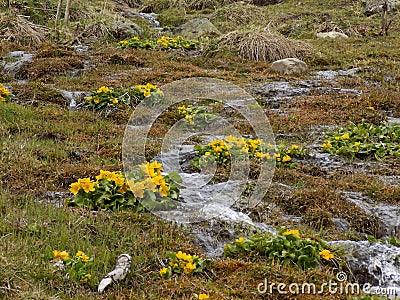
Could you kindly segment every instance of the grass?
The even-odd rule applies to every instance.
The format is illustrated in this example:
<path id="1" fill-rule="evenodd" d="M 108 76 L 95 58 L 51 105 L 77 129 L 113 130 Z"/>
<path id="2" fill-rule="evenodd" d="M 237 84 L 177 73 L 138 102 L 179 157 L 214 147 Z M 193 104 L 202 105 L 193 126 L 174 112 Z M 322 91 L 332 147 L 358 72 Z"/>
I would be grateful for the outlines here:
<path id="1" fill-rule="evenodd" d="M 69 184 L 83 177 L 94 177 L 102 169 L 113 171 L 122 170 L 122 144 L 125 127 L 134 108 L 126 107 L 108 115 L 85 109 L 70 112 L 67 102 L 57 89 L 91 91 L 103 85 L 121 89 L 150 82 L 159 86 L 183 78 L 201 76 L 223 79 L 249 90 L 252 84 L 278 80 L 292 81 L 310 79 L 308 75 L 284 76 L 273 73 L 268 62 L 248 60 L 251 56 L 240 57 L 233 51 L 216 47 L 216 54 L 208 57 L 201 51 L 185 54 L 175 51 L 151 51 L 116 48 L 116 41 L 106 30 L 115 16 L 113 10 L 117 5 L 110 1 L 104 20 L 98 16 L 104 1 L 73 1 L 70 26 L 53 27 L 52 13 L 44 14 L 39 10 L 7 11 L 4 5 L 0 20 L 0 55 L 16 50 L 26 50 L 36 54 L 34 61 L 22 69 L 16 78 L 0 74 L 0 81 L 11 87 L 15 96 L 11 103 L 0 104 L 0 299 L 194 299 L 194 294 L 206 293 L 213 299 L 275 299 L 277 294 L 258 295 L 256 286 L 266 278 L 270 281 L 287 283 L 309 281 L 319 284 L 335 277 L 330 268 L 305 271 L 275 263 L 267 264 L 261 259 L 215 259 L 204 274 L 192 277 L 182 276 L 166 280 L 156 278 L 168 250 L 204 254 L 191 235 L 184 228 L 168 223 L 148 213 L 122 212 L 91 212 L 46 204 L 46 192 L 68 192 Z M 279 141 L 307 146 L 317 142 L 315 129 L 319 126 L 344 126 L 350 121 L 357 123 L 363 120 L 377 124 L 391 115 L 400 117 L 400 98 L 399 62 L 400 25 L 394 21 L 387 37 L 378 36 L 381 16 L 366 17 L 360 14 L 362 4 L 352 1 L 302 1 L 302 5 L 290 0 L 277 5 L 262 7 L 228 1 L 189 1 L 184 10 L 179 8 L 180 1 L 149 0 L 134 4 L 150 7 L 159 14 L 164 27 L 175 27 L 194 17 L 208 17 L 225 35 L 234 30 L 247 32 L 256 26 L 265 26 L 270 22 L 270 27 L 292 41 L 311 44 L 313 51 L 302 56 L 311 71 L 362 68 L 358 76 L 337 79 L 342 87 L 363 90 L 362 97 L 326 94 L 294 98 L 279 107 L 288 115 L 279 115 L 267 106 L 262 107 Z M 302 162 L 294 169 L 277 167 L 271 187 L 264 198 L 264 203 L 250 212 L 254 221 L 264 222 L 277 228 L 283 225 L 326 240 L 344 239 L 361 240 L 365 233 L 379 237 L 379 221 L 347 202 L 339 193 L 343 191 L 359 192 L 371 198 L 373 202 L 399 205 L 400 186 L 383 183 L 380 176 L 399 176 L 399 158 L 376 163 L 366 160 L 343 158 L 345 166 L 330 170 L 323 169 L 311 160 Z M 90 286 L 77 286 L 53 271 L 50 260 L 53 249 L 74 251 L 81 250 L 94 258 Z M 103 276 L 114 267 L 116 257 L 122 253 L 131 253 L 133 258 L 132 271 L 124 281 L 110 287 L 104 295 L 95 294 L 96 286 Z M 160 139 L 180 116 L 172 109 L 160 116 L 151 129 L 146 154 L 150 160 L 161 150 Z M 252 128 L 233 111 L 215 105 L 214 112 L 219 112 L 243 134 L 252 134 Z M 319 40 L 314 38 L 315 32 L 335 27 L 351 35 L 348 40 Z M 70 45 L 78 36 L 81 42 L 91 42 L 87 53 L 77 54 Z M 345 295 L 297 295 L 296 299 L 345 299 Z M 345 219 L 352 226 L 348 232 L 340 231 L 332 221 L 332 217 Z M 54 9 L 57 1 L 26 1 L 30 6 Z M 227 169 L 218 169 L 217 181 L 226 178 Z M 300 223 L 284 217 L 289 214 L 303 217 Z M 31 15 L 31 20 L 14 18 L 16 13 Z M 144 35 L 149 38 L 156 36 L 150 28 L 144 28 Z M 202 42 L 205 48 L 217 44 L 215 39 Z M 358 162 L 371 166 L 364 169 L 353 168 Z M 69 70 L 83 69 L 73 77 Z M 321 13 L 330 14 L 330 20 L 322 19 Z M 281 184 L 292 186 L 291 190 L 283 189 Z M 289 295 L 280 295 L 282 299 L 294 299 Z M 15 79 L 30 79 L 26 84 Z"/>

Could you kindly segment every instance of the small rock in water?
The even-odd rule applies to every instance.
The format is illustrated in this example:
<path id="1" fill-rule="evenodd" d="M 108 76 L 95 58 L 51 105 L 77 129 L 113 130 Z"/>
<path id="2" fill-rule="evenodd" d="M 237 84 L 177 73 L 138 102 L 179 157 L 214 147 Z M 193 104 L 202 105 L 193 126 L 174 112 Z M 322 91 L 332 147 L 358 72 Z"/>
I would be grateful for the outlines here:
<path id="1" fill-rule="evenodd" d="M 284 59 L 278 60 L 272 63 L 271 67 L 275 72 L 288 75 L 296 73 L 301 73 L 306 72 L 308 67 L 307 67 L 306 63 L 296 58 L 286 58 Z"/>
<path id="2" fill-rule="evenodd" d="M 400 257 L 400 247 L 396 247 L 391 245 L 380 243 L 371 243 L 367 241 L 334 241 L 328 243 L 332 246 L 341 248 L 344 252 L 347 263 L 353 274 L 361 285 L 368 284 L 372 286 L 387 287 L 400 289 L 400 269 L 398 266 L 398 257 Z"/>
<path id="3" fill-rule="evenodd" d="M 13 51 L 15 52 L 10 52 L 5 58 L 6 63 L 3 64 L 3 72 L 7 73 L 13 76 L 17 75 L 24 64 L 26 64 L 30 63 L 33 59 L 35 55 L 24 51 Z"/>

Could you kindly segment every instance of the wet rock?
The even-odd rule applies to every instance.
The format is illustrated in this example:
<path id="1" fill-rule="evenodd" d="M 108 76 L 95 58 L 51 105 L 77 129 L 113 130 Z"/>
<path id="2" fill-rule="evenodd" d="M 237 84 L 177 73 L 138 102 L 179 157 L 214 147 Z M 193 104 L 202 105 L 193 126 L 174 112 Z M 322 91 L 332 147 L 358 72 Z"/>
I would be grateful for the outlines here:
<path id="1" fill-rule="evenodd" d="M 151 27 L 157 30 L 163 30 L 163 29 L 160 24 L 160 23 L 157 18 L 157 14 L 150 12 L 149 13 L 145 12 L 141 12 L 125 11 L 127 12 L 123 12 L 123 16 L 130 18 L 139 18 L 147 20 L 150 24 Z"/>
<path id="2" fill-rule="evenodd" d="M 382 11 L 385 0 L 364 0 L 363 3 L 365 5 L 363 10 L 363 14 L 367 16 L 370 16 L 381 12 Z M 388 2 L 388 11 L 397 11 L 397 7 L 395 7 L 400 5 L 400 1 L 396 1 L 390 0 Z"/>
<path id="3" fill-rule="evenodd" d="M 342 38 L 347 38 L 349 37 L 345 34 L 340 32 L 332 31 L 330 32 L 320 32 L 316 34 L 316 37 L 319 38 L 329 38 L 333 39 Z"/>
<path id="4" fill-rule="evenodd" d="M 2 68 L 3 72 L 7 73 L 13 76 L 16 76 L 19 72 L 23 66 L 31 62 L 32 62 L 33 59 L 35 55 L 24 51 L 13 51 L 15 52 L 10 52 L 7 56 L 2 58 Z"/>
<path id="5" fill-rule="evenodd" d="M 302 73 L 306 71 L 308 67 L 307 67 L 306 63 L 296 58 L 287 58 L 279 60 L 278 60 L 272 63 L 271 67 L 275 72 L 288 75 L 291 74 L 298 73 Z"/>
<path id="6" fill-rule="evenodd" d="M 202 37 L 206 37 L 217 36 L 221 34 L 219 30 L 206 18 L 197 18 L 195 19 L 189 20 L 189 21 L 182 25 L 178 28 L 176 33 L 185 37 L 192 39 L 196 39 Z"/>
<path id="7" fill-rule="evenodd" d="M 358 192 L 349 192 L 347 191 L 342 193 L 347 200 L 355 204 L 359 207 L 369 215 L 376 217 L 380 223 L 379 233 L 378 237 L 396 236 L 400 239 L 400 206 L 392 205 L 380 204 L 376 204 L 369 198 L 365 196 Z"/>
<path id="8" fill-rule="evenodd" d="M 391 245 L 380 243 L 371 243 L 367 241 L 336 241 L 328 243 L 332 246 L 339 247 L 344 250 L 346 262 L 359 283 L 362 284 L 368 284 L 372 286 L 387 287 L 400 289 L 400 263 L 399 259 L 400 255 L 400 248 Z M 350 277 L 348 281 L 352 281 Z"/>
<path id="9" fill-rule="evenodd" d="M 261 84 L 257 86 L 253 86 L 252 91 L 256 94 L 260 95 L 263 99 L 261 101 L 263 105 L 268 105 L 272 108 L 278 109 L 284 101 L 293 97 L 301 96 L 310 95 L 310 88 L 308 85 L 296 86 L 286 81 L 280 81 L 278 82 L 273 82 L 269 83 Z"/>
<path id="10" fill-rule="evenodd" d="M 352 69 L 344 70 L 340 70 L 336 71 L 332 70 L 319 71 L 315 73 L 315 77 L 319 80 L 325 80 L 330 81 L 335 79 L 336 77 L 341 76 L 346 76 L 353 77 L 358 75 L 356 74 L 362 70 L 359 68 L 350 68 Z"/>
<path id="11" fill-rule="evenodd" d="M 112 26 L 111 30 L 114 37 L 118 39 L 125 39 L 141 35 L 142 31 L 142 30 L 139 25 L 127 19 L 126 19 L 122 21 L 116 21 Z"/>
<path id="12" fill-rule="evenodd" d="M 80 103 L 83 98 L 90 95 L 90 93 L 81 91 L 69 91 L 58 89 L 60 90 L 58 90 L 65 99 L 69 101 L 69 108 L 72 110 L 76 109 L 78 104 L 79 103 Z"/>

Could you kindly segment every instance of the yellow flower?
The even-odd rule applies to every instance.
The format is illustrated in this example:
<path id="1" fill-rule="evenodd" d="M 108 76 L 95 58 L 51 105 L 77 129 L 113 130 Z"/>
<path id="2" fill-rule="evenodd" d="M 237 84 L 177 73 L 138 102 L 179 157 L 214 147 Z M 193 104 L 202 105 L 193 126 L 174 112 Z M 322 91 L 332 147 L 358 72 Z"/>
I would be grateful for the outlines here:
<path id="1" fill-rule="evenodd" d="M 236 239 L 235 242 L 240 244 L 244 242 L 244 238 L 243 237 L 239 237 L 239 239 Z"/>
<path id="2" fill-rule="evenodd" d="M 144 194 L 145 188 L 143 180 L 142 182 L 138 182 L 134 184 L 131 187 L 131 189 L 133 193 L 136 198 L 143 198 L 144 196 Z"/>
<path id="3" fill-rule="evenodd" d="M 90 101 L 94 98 L 91 96 L 90 96 L 86 97 L 87 102 L 88 101 Z"/>
<path id="4" fill-rule="evenodd" d="M 330 142 L 326 142 L 328 143 L 323 143 L 322 146 L 324 149 L 328 148 L 332 148 L 332 146 Z"/>
<path id="5" fill-rule="evenodd" d="M 132 40 L 137 41 L 140 39 L 136 36 L 132 38 Z"/>
<path id="6" fill-rule="evenodd" d="M 347 140 L 345 139 L 349 139 L 349 134 L 345 133 L 347 134 L 343 134 L 342 137 L 342 139 Z"/>
<path id="7" fill-rule="evenodd" d="M 163 276 L 167 274 L 168 270 L 168 268 L 167 268 L 163 267 L 165 268 L 160 269 L 159 273 L 161 277 L 162 276 Z"/>
<path id="8" fill-rule="evenodd" d="M 205 156 L 210 156 L 211 154 L 211 152 L 205 152 Z"/>
<path id="9" fill-rule="evenodd" d="M 289 162 L 291 159 L 291 157 L 287 155 L 286 155 L 282 158 L 282 162 Z"/>
<path id="10" fill-rule="evenodd" d="M 92 277 L 91 274 L 87 273 L 89 274 L 84 275 L 86 276 L 80 280 L 81 285 L 82 284 L 86 284 L 91 278 Z"/>
<path id="11" fill-rule="evenodd" d="M 294 145 L 296 144 L 292 145 L 292 149 L 295 150 L 297 150 L 299 148 L 298 145 Z"/>
<path id="12" fill-rule="evenodd" d="M 256 157 L 262 159 L 264 156 L 262 152 L 257 152 L 256 155 Z"/>
<path id="13" fill-rule="evenodd" d="M 89 179 L 91 178 L 84 178 L 82 179 L 78 179 L 78 184 L 79 182 L 82 189 L 87 193 L 94 191 L 95 191 L 94 185 L 97 184 Z"/>
<path id="14" fill-rule="evenodd" d="M 330 259 L 334 258 L 334 256 L 330 251 L 325 249 L 326 250 L 321 251 L 319 254 L 320 256 L 326 260 L 330 260 Z"/>
<path id="15" fill-rule="evenodd" d="M 201 300 L 209 300 L 210 299 L 209 295 L 205 294 L 199 294 L 198 299 Z"/>
<path id="16" fill-rule="evenodd" d="M 96 104 L 100 102 L 101 101 L 97 98 L 95 98 L 93 102 Z"/>
<path id="17" fill-rule="evenodd" d="M 272 158 L 269 153 L 265 153 L 263 156 L 263 158 L 266 158 L 267 160 L 271 160 Z"/>
<path id="18" fill-rule="evenodd" d="M 340 137 L 339 136 L 335 136 L 334 138 L 336 141 L 340 140 Z"/>
<path id="19" fill-rule="evenodd" d="M 159 190 L 161 196 L 164 197 L 168 196 L 169 187 L 168 186 L 165 182 L 163 182 L 160 187 Z"/>
<path id="20" fill-rule="evenodd" d="M 355 146 L 357 147 L 361 145 L 361 143 L 359 142 L 355 142 L 354 145 Z"/>
<path id="21" fill-rule="evenodd" d="M 151 92 L 147 90 L 146 90 L 143 95 L 145 96 L 143 97 L 149 97 L 151 94 Z"/>
<path id="22" fill-rule="evenodd" d="M 55 250 L 53 252 L 53 257 L 56 259 L 63 260 L 63 261 L 69 258 L 69 254 L 65 251 L 61 251 Z"/>
<path id="23" fill-rule="evenodd" d="M 370 106 L 368 106 L 367 109 L 374 111 L 376 109 L 374 107 Z"/>
<path id="24" fill-rule="evenodd" d="M 124 176 L 121 174 L 119 174 L 113 173 L 110 179 L 115 182 L 116 185 L 121 186 L 124 184 L 125 180 Z"/>
<path id="25" fill-rule="evenodd" d="M 186 264 L 184 268 L 184 272 L 185 274 L 189 274 L 194 270 L 196 269 L 196 264 L 193 264 L 189 262 L 189 263 Z"/>
<path id="26" fill-rule="evenodd" d="M 70 189 L 69 189 L 75 196 L 78 193 L 81 188 L 81 187 L 80 183 L 76 182 L 75 182 L 70 185 Z"/>
<path id="27" fill-rule="evenodd" d="M 88 256 L 82 251 L 78 251 L 75 256 L 76 257 L 80 258 L 82 262 L 87 263 L 85 262 L 89 261 L 89 256 Z"/>
<path id="28" fill-rule="evenodd" d="M 143 181 L 144 183 L 144 187 L 145 189 L 149 189 L 153 192 L 156 192 L 157 190 L 157 188 L 152 178 L 147 178 Z"/>
<path id="29" fill-rule="evenodd" d="M 178 110 L 183 111 L 187 110 L 186 109 L 185 105 L 181 105 L 183 106 L 178 107 Z"/>
<path id="30" fill-rule="evenodd" d="M 111 98 L 111 102 L 114 104 L 117 104 L 118 103 L 118 99 L 117 98 L 113 98 L 112 100 Z"/>
<path id="31" fill-rule="evenodd" d="M 4 98 L 0 95 L 0 102 L 6 102 L 6 99 Z"/>
<path id="32" fill-rule="evenodd" d="M 97 91 L 97 93 L 102 93 L 102 92 L 106 93 L 110 91 L 110 89 L 109 88 L 105 86 L 101 86 Z"/>
<path id="33" fill-rule="evenodd" d="M 285 236 L 289 235 L 293 235 L 297 237 L 298 238 L 300 238 L 299 230 L 287 230 L 282 234 Z"/>

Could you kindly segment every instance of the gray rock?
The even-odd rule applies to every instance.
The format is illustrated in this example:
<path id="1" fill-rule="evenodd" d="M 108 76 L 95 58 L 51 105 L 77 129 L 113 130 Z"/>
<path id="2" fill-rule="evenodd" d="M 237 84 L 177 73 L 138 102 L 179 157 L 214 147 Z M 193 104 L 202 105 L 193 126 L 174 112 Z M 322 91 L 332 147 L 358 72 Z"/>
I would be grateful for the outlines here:
<path id="1" fill-rule="evenodd" d="M 139 25 L 127 19 L 123 21 L 117 21 L 113 23 L 111 30 L 114 37 L 120 39 L 125 39 L 130 38 L 136 36 L 140 36 L 142 32 L 142 30 Z"/>
<path id="2" fill-rule="evenodd" d="M 213 36 L 217 36 L 221 34 L 220 32 L 208 19 L 204 18 L 197 18 L 195 19 L 189 20 L 189 21 L 182 25 L 177 29 L 177 34 L 179 34 L 183 36 L 188 38 L 195 39 L 200 37 Z"/>
<path id="3" fill-rule="evenodd" d="M 22 51 L 13 51 L 15 52 L 10 52 L 4 59 L 3 57 L 4 62 L 2 65 L 3 72 L 4 72 L 13 76 L 17 75 L 24 64 L 26 64 L 30 63 L 33 59 L 34 58 L 34 54 L 29 53 Z"/>
<path id="4" fill-rule="evenodd" d="M 306 63 L 296 58 L 286 58 L 284 59 L 278 60 L 272 63 L 271 67 L 274 71 L 279 73 L 288 75 L 289 74 L 297 73 L 301 73 L 306 71 L 308 67 L 307 67 Z"/>
<path id="5" fill-rule="evenodd" d="M 342 38 L 347 38 L 349 37 L 345 34 L 340 32 L 332 31 L 330 32 L 320 32 L 316 34 L 316 37 L 319 38 L 329 38 L 333 39 Z"/>
<path id="6" fill-rule="evenodd" d="M 362 2 L 365 5 L 363 10 L 363 14 L 367 16 L 370 16 L 381 12 L 382 11 L 385 0 L 366 0 Z M 390 0 L 388 2 L 388 11 L 397 11 L 397 7 L 395 7 L 400 5 L 400 1 L 396 1 Z"/>

